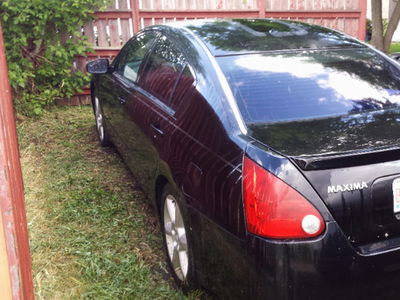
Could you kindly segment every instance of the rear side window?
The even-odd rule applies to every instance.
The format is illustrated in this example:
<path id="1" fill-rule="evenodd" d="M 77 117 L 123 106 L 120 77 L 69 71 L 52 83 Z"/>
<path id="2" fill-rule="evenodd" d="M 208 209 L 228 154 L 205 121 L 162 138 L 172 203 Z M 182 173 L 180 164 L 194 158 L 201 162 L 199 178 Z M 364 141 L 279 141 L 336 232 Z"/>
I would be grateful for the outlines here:
<path id="1" fill-rule="evenodd" d="M 274 54 L 265 54 L 219 57 L 218 61 L 227 79 L 245 121 L 249 123 L 298 120 L 356 113 L 369 110 L 386 109 L 400 106 L 400 73 L 398 68 L 368 48 L 363 49 L 348 49 L 324 51 L 310 51 Z"/>
<path id="2" fill-rule="evenodd" d="M 130 81 L 134 83 L 138 80 L 139 69 L 142 62 L 145 56 L 156 37 L 156 34 L 151 32 L 152 33 L 145 33 L 140 35 L 134 40 L 121 50 L 120 58 L 118 60 L 116 67 L 116 73 L 124 77 Z"/>
<path id="3" fill-rule="evenodd" d="M 176 110 L 185 97 L 185 96 L 190 95 L 190 94 L 195 88 L 194 82 L 195 80 L 193 75 L 188 65 L 187 64 L 183 70 L 173 94 L 170 105 L 173 110 Z"/>
<path id="4" fill-rule="evenodd" d="M 179 79 L 186 69 L 187 63 L 185 58 L 181 51 L 179 51 L 178 47 L 175 45 L 164 36 L 162 36 L 151 54 L 144 69 L 143 76 L 140 82 L 141 87 L 153 95 L 167 105 L 171 105 L 172 95 L 173 91 L 176 89 Z"/>

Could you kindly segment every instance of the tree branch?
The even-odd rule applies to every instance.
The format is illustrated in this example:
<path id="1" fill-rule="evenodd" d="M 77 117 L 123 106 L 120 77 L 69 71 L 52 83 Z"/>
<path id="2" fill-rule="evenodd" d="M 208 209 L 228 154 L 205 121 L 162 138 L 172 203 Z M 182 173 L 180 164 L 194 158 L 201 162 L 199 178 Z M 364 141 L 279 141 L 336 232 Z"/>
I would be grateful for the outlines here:
<path id="1" fill-rule="evenodd" d="M 382 1 L 380 0 L 371 0 L 372 23 L 372 29 L 371 44 L 377 48 L 381 50 L 383 50 L 383 35 L 382 14 Z"/>
<path id="2" fill-rule="evenodd" d="M 384 38 L 383 45 L 383 51 L 387 53 L 389 52 L 390 45 L 395 31 L 396 31 L 398 25 L 400 20 L 400 1 L 397 1 L 394 10 L 390 19 L 388 25 Z"/>

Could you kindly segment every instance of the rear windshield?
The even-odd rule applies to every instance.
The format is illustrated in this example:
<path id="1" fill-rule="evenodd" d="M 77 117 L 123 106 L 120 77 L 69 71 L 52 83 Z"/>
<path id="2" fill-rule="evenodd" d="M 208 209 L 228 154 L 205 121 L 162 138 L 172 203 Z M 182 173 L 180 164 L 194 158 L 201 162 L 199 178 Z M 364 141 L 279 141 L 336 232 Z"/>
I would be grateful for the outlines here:
<path id="1" fill-rule="evenodd" d="M 386 109 L 397 107 L 400 103 L 400 72 L 398 67 L 368 48 L 361 49 L 351 49 L 315 51 L 307 51 L 273 54 L 258 54 L 218 57 L 217 60 L 228 81 L 246 123 L 253 123 L 298 120 L 348 114 L 371 110 Z"/>

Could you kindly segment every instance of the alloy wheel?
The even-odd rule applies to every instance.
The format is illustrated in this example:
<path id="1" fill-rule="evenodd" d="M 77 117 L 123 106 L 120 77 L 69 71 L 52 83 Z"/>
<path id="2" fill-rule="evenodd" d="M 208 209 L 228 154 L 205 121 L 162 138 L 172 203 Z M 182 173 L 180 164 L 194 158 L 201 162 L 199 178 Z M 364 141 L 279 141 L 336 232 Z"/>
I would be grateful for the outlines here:
<path id="1" fill-rule="evenodd" d="M 174 271 L 176 275 L 181 281 L 185 281 L 187 276 L 189 263 L 187 241 L 186 232 L 184 224 L 183 218 L 178 205 L 174 197 L 170 194 L 166 196 L 164 204 L 164 225 L 165 239 L 167 247 L 168 257 L 170 261 Z"/>
<path id="2" fill-rule="evenodd" d="M 99 138 L 101 142 L 104 142 L 105 135 L 104 130 L 104 125 L 103 116 L 99 100 L 96 96 L 95 99 L 95 109 L 96 127 Z"/>

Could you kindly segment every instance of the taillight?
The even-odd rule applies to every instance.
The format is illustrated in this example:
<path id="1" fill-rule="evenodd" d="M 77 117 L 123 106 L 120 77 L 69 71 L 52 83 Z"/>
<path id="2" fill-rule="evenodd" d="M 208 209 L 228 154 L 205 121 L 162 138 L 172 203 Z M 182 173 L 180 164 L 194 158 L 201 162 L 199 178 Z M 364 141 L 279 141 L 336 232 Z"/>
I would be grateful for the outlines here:
<path id="1" fill-rule="evenodd" d="M 245 211 L 248 231 L 256 235 L 269 238 L 280 239 L 307 238 L 318 236 L 325 230 L 325 224 L 320 214 L 312 204 L 294 189 L 280 179 L 249 159 L 245 157 L 243 168 L 243 192 Z"/>

